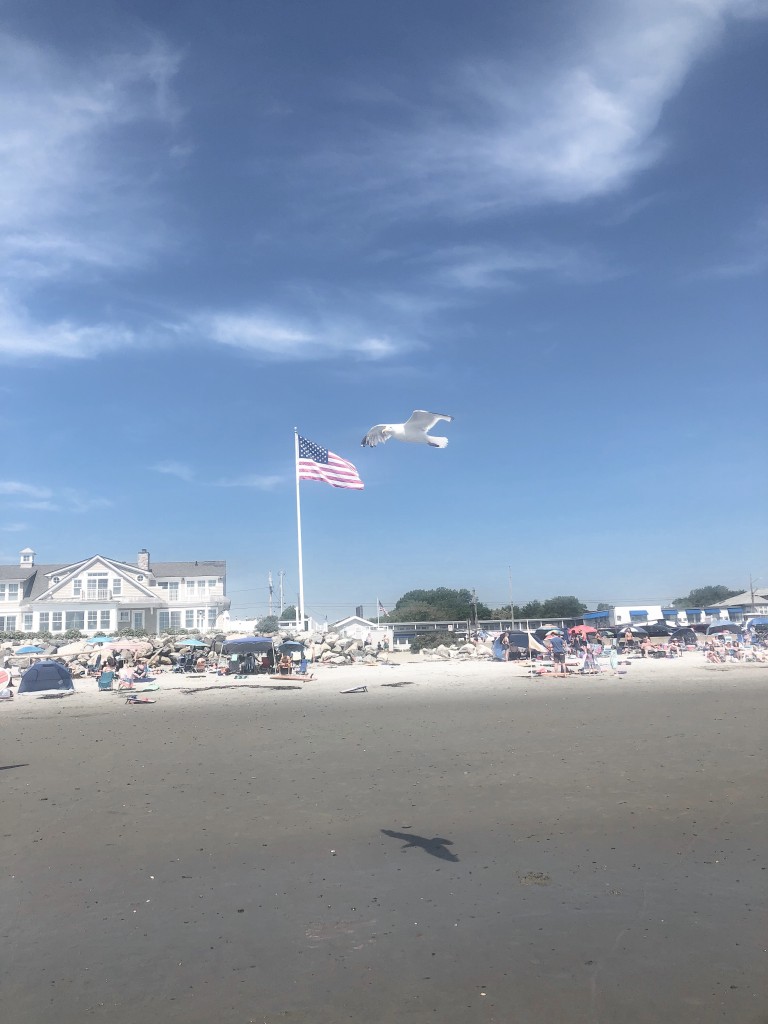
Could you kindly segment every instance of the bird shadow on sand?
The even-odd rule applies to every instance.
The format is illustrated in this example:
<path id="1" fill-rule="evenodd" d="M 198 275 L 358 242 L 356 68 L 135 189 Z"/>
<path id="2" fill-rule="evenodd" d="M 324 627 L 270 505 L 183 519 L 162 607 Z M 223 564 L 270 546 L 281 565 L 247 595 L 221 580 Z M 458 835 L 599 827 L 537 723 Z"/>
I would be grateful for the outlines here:
<path id="1" fill-rule="evenodd" d="M 409 848 L 420 848 L 430 855 L 440 859 L 452 862 L 458 862 L 460 857 L 446 848 L 454 843 L 449 839 L 437 837 L 429 838 L 412 833 L 399 832 L 387 829 L 381 829 L 382 834 L 399 840 L 404 843 L 400 850 L 405 850 Z"/>
<path id="2" fill-rule="evenodd" d="M 0 771 L 15 769 L 28 766 L 28 763 L 22 763 L 16 764 L 4 765 L 0 766 Z"/>

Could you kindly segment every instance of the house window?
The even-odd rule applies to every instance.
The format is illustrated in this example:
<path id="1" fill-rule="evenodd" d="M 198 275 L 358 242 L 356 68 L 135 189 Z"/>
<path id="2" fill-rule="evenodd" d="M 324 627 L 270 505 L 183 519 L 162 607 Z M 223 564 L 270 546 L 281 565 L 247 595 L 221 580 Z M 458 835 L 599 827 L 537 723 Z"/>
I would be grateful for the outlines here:
<path id="1" fill-rule="evenodd" d="M 210 579 L 206 582 L 208 582 L 208 587 L 209 589 L 214 588 L 217 586 L 217 580 L 215 579 Z"/>
<path id="2" fill-rule="evenodd" d="M 178 600 L 179 594 L 179 581 L 174 581 L 168 583 L 168 598 L 170 601 L 174 601 Z"/>
<path id="3" fill-rule="evenodd" d="M 208 608 L 208 623 L 209 627 L 215 626 L 216 622 L 217 615 L 216 608 Z"/>
<path id="4" fill-rule="evenodd" d="M 129 624 L 130 622 L 130 612 L 126 610 L 120 610 L 119 615 L 119 620 L 122 625 L 124 623 Z"/>
<path id="5" fill-rule="evenodd" d="M 16 615 L 10 615 L 8 616 L 0 616 L 0 631 L 5 631 L 12 632 L 16 630 Z"/>
<path id="6" fill-rule="evenodd" d="M 0 584 L 0 601 L 6 601 L 6 584 Z"/>
<path id="7" fill-rule="evenodd" d="M 198 591 L 204 591 L 206 587 L 206 581 L 203 579 L 201 579 L 197 581 L 197 585 Z"/>
<path id="8" fill-rule="evenodd" d="M 160 632 L 166 631 L 170 625 L 170 613 L 166 611 L 160 611 L 158 617 L 158 628 Z"/>
<path id="9" fill-rule="evenodd" d="M 82 594 L 82 580 L 78 578 L 73 581 L 73 593 L 76 598 L 80 598 Z"/>
<path id="10" fill-rule="evenodd" d="M 89 600 L 106 600 L 108 595 L 108 582 L 107 573 L 89 573 L 87 580 L 87 595 Z"/>
<path id="11" fill-rule="evenodd" d="M 52 624 L 51 628 L 52 632 L 62 631 L 63 627 L 63 612 L 52 612 Z"/>
<path id="12" fill-rule="evenodd" d="M 193 598 L 195 591 L 195 580 L 187 580 L 186 583 L 187 596 Z"/>
<path id="13" fill-rule="evenodd" d="M 181 628 L 181 611 L 174 611 L 170 613 L 170 622 L 171 628 L 176 629 Z"/>
<path id="14" fill-rule="evenodd" d="M 25 631 L 31 631 L 33 628 L 33 613 L 24 613 L 22 617 L 22 629 Z"/>
<path id="15" fill-rule="evenodd" d="M 122 593 L 122 579 L 114 578 L 112 582 L 112 588 L 113 596 L 120 596 Z"/>
<path id="16" fill-rule="evenodd" d="M 83 630 L 85 626 L 85 616 L 84 612 L 72 611 L 67 611 L 65 614 L 65 622 L 67 630 L 74 629 Z"/>
<path id="17" fill-rule="evenodd" d="M 98 614 L 96 610 L 89 610 L 87 613 L 87 629 L 96 629 L 98 625 Z"/>
<path id="18" fill-rule="evenodd" d="M 108 630 L 110 627 L 110 612 L 107 610 L 102 610 L 100 613 L 100 617 L 99 628 L 102 630 Z"/>
<path id="19" fill-rule="evenodd" d="M 19 583 L 8 583 L 8 601 L 13 602 L 18 601 Z"/>
<path id="20" fill-rule="evenodd" d="M 50 627 L 50 612 L 40 612 L 39 617 L 39 631 L 49 631 Z"/>
<path id="21" fill-rule="evenodd" d="M 197 609 L 197 626 L 200 630 L 205 627 L 205 609 Z"/>
<path id="22" fill-rule="evenodd" d="M 185 613 L 185 628 L 194 628 L 195 618 L 194 610 L 189 609 Z"/>

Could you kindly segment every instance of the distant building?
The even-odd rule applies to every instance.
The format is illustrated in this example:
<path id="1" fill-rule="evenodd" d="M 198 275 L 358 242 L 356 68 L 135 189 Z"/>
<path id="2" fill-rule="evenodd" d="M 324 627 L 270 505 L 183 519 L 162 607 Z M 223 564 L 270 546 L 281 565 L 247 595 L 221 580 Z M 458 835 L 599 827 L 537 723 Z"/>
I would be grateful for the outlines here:
<path id="1" fill-rule="evenodd" d="M 138 554 L 136 563 L 127 563 L 97 554 L 70 564 L 35 564 L 35 551 L 26 547 L 21 553 L 18 565 L 0 565 L 0 631 L 21 631 L 33 634 L 45 631 L 56 633 L 74 629 L 92 635 L 98 632 L 112 633 L 124 628 L 142 629 L 154 634 L 181 628 L 205 631 L 215 628 L 217 617 L 231 606 L 226 594 L 226 561 L 150 562 L 149 552 L 143 548 Z"/>

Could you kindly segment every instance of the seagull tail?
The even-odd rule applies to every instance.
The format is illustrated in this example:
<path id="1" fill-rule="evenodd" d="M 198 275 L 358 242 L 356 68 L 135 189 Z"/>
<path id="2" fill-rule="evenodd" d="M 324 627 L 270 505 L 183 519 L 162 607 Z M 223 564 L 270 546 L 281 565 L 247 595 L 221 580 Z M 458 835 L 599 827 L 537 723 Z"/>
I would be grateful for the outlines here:
<path id="1" fill-rule="evenodd" d="M 442 448 L 447 447 L 448 443 L 448 439 L 444 437 L 438 437 L 428 436 L 428 444 L 433 447 Z"/>

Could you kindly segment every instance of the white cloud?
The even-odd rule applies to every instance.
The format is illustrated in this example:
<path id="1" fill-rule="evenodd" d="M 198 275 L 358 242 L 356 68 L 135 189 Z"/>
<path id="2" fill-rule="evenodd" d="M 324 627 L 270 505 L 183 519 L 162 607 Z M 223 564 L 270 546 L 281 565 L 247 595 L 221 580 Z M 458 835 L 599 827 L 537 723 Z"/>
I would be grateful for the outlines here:
<path id="1" fill-rule="evenodd" d="M 749 225 L 737 232 L 734 238 L 730 239 L 730 245 L 723 245 L 721 249 L 731 248 L 728 257 L 690 276 L 695 280 L 702 279 L 731 279 L 756 276 L 762 274 L 768 267 L 768 209 L 761 209 Z"/>
<path id="2" fill-rule="evenodd" d="M 20 522 L 11 522 L 3 525 L 0 529 L 4 532 L 24 532 L 28 527 L 27 523 Z"/>
<path id="3" fill-rule="evenodd" d="M 41 277 L 59 274 L 84 265 L 110 266 L 140 262 L 159 240 L 151 215 L 152 199 L 148 186 L 164 157 L 170 158 L 171 143 L 139 147 L 134 139 L 126 143 L 121 130 L 138 122 L 170 129 L 178 118 L 170 98 L 170 84 L 179 66 L 179 57 L 157 40 L 146 43 L 134 52 L 107 54 L 89 62 L 69 62 L 50 50 L 8 33 L 0 33 L 0 159 L 3 169 L 3 186 L 0 192 L 0 249 L 7 277 Z"/>
<path id="4" fill-rule="evenodd" d="M 467 289 L 509 289 L 536 275 L 552 277 L 582 283 L 602 281 L 617 274 L 616 268 L 609 269 L 589 250 L 541 244 L 518 249 L 504 248 L 500 246 L 462 246 L 438 252 L 429 260 L 437 266 L 437 280 L 445 286 Z"/>
<path id="5" fill-rule="evenodd" d="M 29 315 L 6 295 L 0 294 L 0 355 L 18 359 L 25 359 L 46 356 L 74 359 L 92 357 L 106 351 L 112 351 L 139 344 L 141 340 L 134 332 L 118 324 L 80 325 L 64 320 L 48 324 L 35 323 Z"/>
<path id="6" fill-rule="evenodd" d="M 0 481 L 0 495 L 21 496 L 36 499 L 46 499 L 50 497 L 51 493 L 50 489 L 36 486 L 17 481 Z"/>
<path id="7" fill-rule="evenodd" d="M 270 490 L 279 484 L 283 483 L 285 478 L 281 476 L 248 474 L 230 478 L 226 477 L 217 479 L 199 478 L 194 468 L 185 463 L 171 461 L 157 464 L 151 467 L 156 472 L 172 476 L 189 483 L 193 482 L 198 486 L 229 488 L 249 488 L 261 490 Z"/>
<path id="8" fill-rule="evenodd" d="M 477 60 L 449 70 L 441 83 L 432 82 L 433 96 L 442 85 L 439 104 L 420 94 L 418 107 L 412 101 L 406 126 L 360 139 L 357 158 L 346 153 L 331 163 L 339 174 L 348 165 L 358 189 L 361 178 L 398 211 L 429 205 L 462 217 L 498 206 L 510 207 L 547 202 L 574 202 L 619 190 L 635 175 L 659 159 L 666 143 L 655 134 L 664 105 L 678 90 L 693 64 L 722 36 L 729 17 L 764 17 L 767 5 L 734 0 L 604 0 L 588 8 L 572 8 L 591 20 L 582 23 L 577 34 L 568 33 L 567 44 L 527 59 Z"/>
<path id="9" fill-rule="evenodd" d="M 285 477 L 274 475 L 275 476 L 244 475 L 244 476 L 229 478 L 223 478 L 212 481 L 212 486 L 227 488 L 250 488 L 260 490 L 271 490 L 285 481 Z"/>
<path id="10" fill-rule="evenodd" d="M 197 317 L 192 323 L 192 329 L 208 339 L 220 344 L 241 349 L 262 357 L 284 360 L 318 360 L 336 356 L 349 355 L 370 360 L 384 359 L 395 354 L 402 347 L 387 337 L 373 336 L 363 327 L 355 323 L 304 323 L 296 319 L 283 318 L 279 314 L 255 312 L 251 314 L 213 313 Z"/>
<path id="11" fill-rule="evenodd" d="M 185 463 L 170 461 L 157 464 L 151 467 L 156 472 L 166 475 L 173 476 L 186 481 L 190 481 L 194 479 L 195 473 L 194 469 Z"/>

